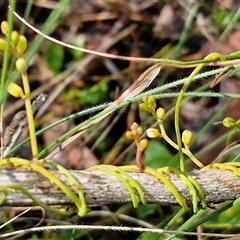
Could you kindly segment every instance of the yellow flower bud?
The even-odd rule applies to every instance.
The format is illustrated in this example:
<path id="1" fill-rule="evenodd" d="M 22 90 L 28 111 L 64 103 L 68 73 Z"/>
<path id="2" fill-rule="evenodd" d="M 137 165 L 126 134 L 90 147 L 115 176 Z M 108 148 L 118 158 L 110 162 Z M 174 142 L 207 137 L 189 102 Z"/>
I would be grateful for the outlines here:
<path id="1" fill-rule="evenodd" d="M 143 101 L 147 106 L 148 104 L 148 100 L 149 96 L 145 96 L 143 97 Z"/>
<path id="2" fill-rule="evenodd" d="M 192 132 L 188 130 L 184 130 L 182 134 L 182 141 L 186 146 L 190 146 L 189 145 L 192 139 Z"/>
<path id="3" fill-rule="evenodd" d="M 7 90 L 9 94 L 13 96 L 19 98 L 17 97 L 22 97 L 24 95 L 23 91 L 21 87 L 15 83 L 10 83 L 8 86 Z"/>
<path id="4" fill-rule="evenodd" d="M 158 129 L 154 128 L 148 128 L 146 131 L 148 137 L 151 138 L 156 138 L 161 136 L 160 131 L 159 133 Z"/>
<path id="5" fill-rule="evenodd" d="M 18 43 L 19 39 L 19 33 L 16 31 L 12 31 L 11 36 L 11 40 L 14 45 L 16 45 Z"/>
<path id="6" fill-rule="evenodd" d="M 1 25 L 1 29 L 2 33 L 6 36 L 8 32 L 9 26 L 8 22 L 6 21 L 2 21 Z"/>
<path id="7" fill-rule="evenodd" d="M 132 129 L 131 131 L 135 139 L 138 135 L 137 130 L 138 129 Z"/>
<path id="8" fill-rule="evenodd" d="M 165 115 L 165 110 L 162 108 L 158 108 L 156 112 L 156 115 L 159 120 L 163 120 Z"/>
<path id="9" fill-rule="evenodd" d="M 153 96 L 149 96 L 147 102 L 148 100 L 148 104 L 151 105 L 155 105 L 156 103 L 156 98 Z"/>
<path id="10" fill-rule="evenodd" d="M 25 36 L 24 35 L 20 35 L 19 39 L 16 46 L 16 49 L 19 54 L 23 54 L 27 48 L 27 40 Z"/>
<path id="11" fill-rule="evenodd" d="M 147 105 L 150 110 L 151 111 L 155 111 L 156 105 L 156 98 L 153 96 L 146 96 L 143 98 L 143 102 Z"/>
<path id="12" fill-rule="evenodd" d="M 7 43 L 5 40 L 1 39 L 0 40 L 0 50 L 3 51 L 5 50 Z"/>
<path id="13" fill-rule="evenodd" d="M 139 126 L 139 124 L 135 122 L 133 122 L 130 127 L 131 130 L 136 130 Z"/>
<path id="14" fill-rule="evenodd" d="M 133 135 L 132 131 L 128 131 L 130 130 L 126 131 L 125 136 L 126 138 L 130 139 L 134 139 L 134 135 Z"/>
<path id="15" fill-rule="evenodd" d="M 141 141 L 140 139 L 139 146 L 142 152 L 143 151 L 148 147 L 148 140 L 146 139 L 142 139 Z"/>
<path id="16" fill-rule="evenodd" d="M 137 130 L 137 135 L 140 136 L 143 134 L 143 129 L 140 125 L 138 128 L 137 126 L 136 132 Z"/>
<path id="17" fill-rule="evenodd" d="M 15 63 L 17 70 L 21 73 L 22 73 L 26 72 L 28 68 L 27 65 L 26 60 L 24 58 L 20 58 L 18 59 L 17 59 Z"/>
<path id="18" fill-rule="evenodd" d="M 149 112 L 149 108 L 145 103 L 141 103 L 140 105 L 139 103 L 139 109 L 144 112 Z"/>
<path id="19" fill-rule="evenodd" d="M 227 117 L 223 119 L 223 126 L 227 128 L 230 128 L 235 126 L 236 122 L 236 120 L 230 117 Z"/>

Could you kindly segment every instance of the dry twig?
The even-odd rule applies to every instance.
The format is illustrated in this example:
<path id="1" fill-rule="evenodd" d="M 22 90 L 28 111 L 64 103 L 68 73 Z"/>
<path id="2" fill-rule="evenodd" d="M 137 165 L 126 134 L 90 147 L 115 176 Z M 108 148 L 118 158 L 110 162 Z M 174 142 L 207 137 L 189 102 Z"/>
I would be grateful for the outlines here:
<path id="1" fill-rule="evenodd" d="M 100 171 L 79 171 L 73 170 L 72 173 L 78 180 L 82 186 L 88 206 L 97 206 L 120 203 L 121 204 L 132 201 L 127 190 L 121 182 L 113 176 L 107 173 Z M 51 184 L 48 180 L 44 178 L 38 173 L 26 170 L 14 169 L 2 169 L 0 172 L 0 188 L 12 184 L 18 184 L 30 191 L 34 196 L 42 202 L 49 205 L 71 205 L 71 201 L 61 191 Z M 234 200 L 240 195 L 240 184 L 239 177 L 235 176 L 231 171 L 224 171 L 216 169 L 205 171 L 193 171 L 188 173 L 197 180 L 202 187 L 207 201 L 209 203 L 219 203 L 228 200 Z M 147 201 L 149 203 L 154 203 L 164 205 L 172 205 L 177 203 L 170 191 L 164 184 L 152 176 L 144 173 L 136 172 L 130 172 L 129 174 L 141 184 L 145 192 Z M 32 200 L 23 195 L 21 192 L 14 190 L 10 190 L 4 205 L 7 206 L 32 206 Z M 178 189 L 181 194 L 186 198 L 189 204 L 191 203 L 191 196 L 187 187 L 181 180 L 172 174 L 168 174 L 169 178 Z M 54 174 L 67 184 L 68 184 L 67 178 L 55 171 Z"/>

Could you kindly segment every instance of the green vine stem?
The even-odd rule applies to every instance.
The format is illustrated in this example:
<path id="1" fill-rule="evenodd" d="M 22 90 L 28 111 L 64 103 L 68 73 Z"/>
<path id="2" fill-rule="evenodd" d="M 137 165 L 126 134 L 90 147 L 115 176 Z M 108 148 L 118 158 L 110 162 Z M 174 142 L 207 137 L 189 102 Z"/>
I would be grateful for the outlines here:
<path id="1" fill-rule="evenodd" d="M 25 98 L 25 105 L 28 122 L 29 131 L 31 147 L 33 159 L 33 161 L 37 161 L 38 159 L 38 148 L 36 136 L 34 119 L 33 114 L 31 103 L 31 98 L 30 94 L 31 94 L 29 83 L 29 80 L 27 72 L 23 72 L 21 73 L 24 90 Z M 19 58 L 17 61 L 20 60 Z"/>
<path id="2" fill-rule="evenodd" d="M 42 160 L 46 163 L 44 164 L 49 164 L 57 168 L 60 174 L 64 174 L 68 179 L 70 183 L 70 185 L 73 185 L 77 191 L 78 192 L 78 196 L 80 200 L 81 204 L 81 209 L 80 207 L 81 212 L 80 215 L 86 215 L 84 214 L 90 210 L 87 207 L 87 206 L 84 194 L 81 186 L 77 180 L 71 173 L 70 171 L 69 171 L 61 165 L 51 160 Z"/>
<path id="3" fill-rule="evenodd" d="M 239 129 L 237 128 L 235 129 L 234 129 L 231 131 L 230 132 L 228 135 L 226 142 L 226 147 L 230 145 L 233 140 L 234 136 L 239 133 Z"/>
<path id="4" fill-rule="evenodd" d="M 205 209 L 207 206 L 203 191 L 202 190 L 201 186 L 199 184 L 195 179 L 188 175 L 172 167 L 164 167 L 156 170 L 159 172 L 165 172 L 174 173 L 177 177 L 181 178 L 184 183 L 189 187 L 190 192 L 192 195 L 193 212 L 196 213 L 198 212 L 199 199 L 200 199 L 202 207 L 203 208 Z"/>
<path id="5" fill-rule="evenodd" d="M 58 209 L 47 205 L 43 203 L 36 198 L 26 189 L 21 186 L 17 184 L 13 184 L 5 186 L 2 188 L 0 188 L 0 192 L 3 193 L 4 196 L 1 196 L 0 202 L 0 206 L 3 204 L 6 199 L 8 193 L 8 189 L 13 189 L 21 191 L 22 193 L 31 199 L 36 206 L 40 206 L 41 207 L 47 211 L 48 211 L 62 215 L 70 215 L 74 213 L 74 211 L 75 210 L 67 208 L 69 209 L 65 210 L 67 209 Z"/>
<path id="6" fill-rule="evenodd" d="M 159 122 L 159 126 L 162 136 L 164 139 L 166 141 L 172 146 L 176 149 L 179 150 L 179 145 L 178 145 L 173 141 L 170 139 L 165 130 L 163 123 L 163 121 L 157 121 Z M 181 149 L 182 153 L 183 153 L 189 157 L 199 168 L 201 168 L 205 166 L 193 155 L 189 149 L 182 148 L 182 141 L 181 144 Z M 181 139 L 181 134 L 180 136 L 180 141 Z M 181 170 L 181 166 L 180 164 L 180 168 Z M 183 172 L 185 171 L 180 170 Z"/>
<path id="7" fill-rule="evenodd" d="M 0 160 L 0 167 L 11 164 L 16 167 L 18 167 L 23 166 L 28 167 L 39 173 L 51 181 L 51 183 L 55 184 L 56 185 L 72 200 L 76 207 L 78 211 L 79 216 L 84 216 L 86 213 L 86 208 L 82 207 L 82 203 L 81 201 L 75 193 L 52 173 L 43 167 L 44 163 L 44 161 L 39 161 L 38 163 L 32 162 L 24 159 L 18 158 L 13 158 L 15 157 L 11 158 L 5 159 Z"/>
<path id="8" fill-rule="evenodd" d="M 156 98 L 153 96 L 145 96 L 143 99 L 143 103 L 139 104 L 139 109 L 142 111 L 149 113 L 156 119 L 159 124 L 160 132 L 155 128 L 148 128 L 146 131 L 148 137 L 151 138 L 156 138 L 158 137 L 163 138 L 167 142 L 173 147 L 178 150 L 179 150 L 179 146 L 168 137 L 164 128 L 163 122 L 165 115 L 165 110 L 161 107 L 156 110 Z M 182 152 L 188 156 L 199 168 L 204 167 L 204 166 L 191 152 L 189 146 L 189 144 L 192 138 L 192 134 L 189 130 L 185 130 L 182 135 L 182 139 L 180 140 L 184 142 L 184 148 L 181 148 Z"/>
<path id="9" fill-rule="evenodd" d="M 181 89 L 176 102 L 175 111 L 174 121 L 176 134 L 178 148 L 179 152 L 180 164 L 180 169 L 182 172 L 186 172 L 185 168 L 185 164 L 182 146 L 181 136 L 180 129 L 180 113 L 181 103 L 183 99 L 183 97 L 188 88 L 191 83 L 194 76 L 197 75 L 206 64 L 202 63 L 196 67 L 187 79 L 185 83 L 183 85 L 182 89 Z M 212 53 L 210 54 L 203 59 L 205 60 L 209 60 L 213 62 L 218 60 L 225 61 L 226 59 L 224 56 L 218 53 Z"/>
<path id="10" fill-rule="evenodd" d="M 100 165 L 98 166 L 94 166 L 89 168 L 88 170 L 98 170 L 110 173 L 122 182 L 129 192 L 131 197 L 134 208 L 137 208 L 139 203 L 140 202 L 141 202 L 146 205 L 146 201 L 145 194 L 142 188 L 139 183 L 126 172 L 121 168 L 115 166 L 109 165 Z M 136 191 L 139 194 L 137 195 L 136 196 Z"/>
<path id="11" fill-rule="evenodd" d="M 202 170 L 208 170 L 214 168 L 218 168 L 222 170 L 227 170 L 232 171 L 235 175 L 240 177 L 240 169 L 239 171 L 240 163 L 238 162 L 228 162 L 226 163 L 214 163 L 207 166 L 201 169 Z"/>
<path id="12" fill-rule="evenodd" d="M 147 173 L 158 179 L 163 182 L 172 193 L 179 204 L 184 210 L 186 213 L 189 209 L 186 203 L 186 199 L 181 195 L 175 186 L 174 186 L 170 180 L 157 170 L 147 167 L 145 167 L 143 171 L 145 173 Z M 139 171 L 138 167 L 135 165 L 130 165 L 128 166 L 121 166 L 120 168 L 126 171 Z"/>

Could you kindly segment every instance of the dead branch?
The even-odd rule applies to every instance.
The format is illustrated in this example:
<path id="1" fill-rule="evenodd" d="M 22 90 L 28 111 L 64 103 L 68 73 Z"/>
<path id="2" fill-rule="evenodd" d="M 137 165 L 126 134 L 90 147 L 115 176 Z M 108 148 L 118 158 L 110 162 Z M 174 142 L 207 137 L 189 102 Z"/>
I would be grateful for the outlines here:
<path id="1" fill-rule="evenodd" d="M 119 203 L 121 204 L 126 203 L 131 201 L 128 191 L 120 181 L 110 174 L 100 171 L 71 171 L 81 185 L 85 194 L 86 200 L 88 206 L 96 206 Z M 71 201 L 55 186 L 50 183 L 50 181 L 34 171 L 15 169 L 11 170 L 3 169 L 0 172 L 0 188 L 6 186 L 13 184 L 18 184 L 25 188 L 30 192 L 38 199 L 42 202 L 49 205 L 71 205 Z M 205 171 L 193 171 L 188 173 L 197 180 L 202 187 L 207 201 L 209 203 L 217 203 L 238 198 L 240 191 L 240 184 L 239 177 L 235 176 L 231 171 L 224 171 L 216 169 Z M 172 205 L 177 203 L 170 191 L 162 182 L 150 175 L 138 172 L 130 172 L 130 175 L 140 183 L 146 194 L 147 202 L 162 205 Z M 3 206 L 29 206 L 33 205 L 32 200 L 27 197 L 17 190 L 10 190 Z M 166 174 L 169 178 L 183 196 L 191 203 L 191 196 L 187 187 L 181 180 L 172 174 Z M 68 185 L 68 179 L 63 175 L 55 171 L 54 174 L 66 184 Z"/>

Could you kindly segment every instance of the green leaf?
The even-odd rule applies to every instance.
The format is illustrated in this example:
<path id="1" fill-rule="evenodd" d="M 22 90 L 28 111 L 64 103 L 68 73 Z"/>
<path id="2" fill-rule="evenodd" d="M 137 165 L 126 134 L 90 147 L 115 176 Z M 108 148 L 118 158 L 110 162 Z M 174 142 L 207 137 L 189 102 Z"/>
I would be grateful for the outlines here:
<path id="1" fill-rule="evenodd" d="M 69 229 L 70 230 L 65 230 L 65 231 L 57 235 L 55 239 L 58 240 L 73 239 L 74 239 L 75 236 L 73 236 L 73 230 Z M 79 231 L 74 230 L 76 231 L 77 234 Z"/>
<path id="2" fill-rule="evenodd" d="M 152 139 L 149 141 L 149 145 L 148 147 L 144 153 L 144 162 L 148 167 L 157 168 L 163 167 L 165 166 L 169 166 L 169 162 L 170 160 L 173 156 L 167 148 L 158 141 L 154 139 Z"/>
<path id="3" fill-rule="evenodd" d="M 64 56 L 64 51 L 61 45 L 51 42 L 50 42 L 47 47 L 44 53 L 44 56 L 47 63 L 49 67 L 53 70 L 55 74 L 58 74 L 61 70 L 63 64 Z"/>
<path id="4" fill-rule="evenodd" d="M 159 206 L 155 204 L 149 204 L 145 205 L 141 205 L 137 208 L 137 212 L 138 218 L 142 219 L 146 218 L 150 216 L 156 212 L 156 211 Z"/>
<path id="5" fill-rule="evenodd" d="M 72 45 L 82 48 L 84 48 L 85 44 L 84 38 L 80 35 L 80 36 L 75 37 L 71 43 Z M 71 53 L 74 59 L 74 60 L 78 60 L 82 57 L 84 53 L 83 52 L 78 50 L 70 49 L 70 53 Z"/>
<path id="6" fill-rule="evenodd" d="M 153 240 L 157 240 L 162 239 L 158 237 L 160 236 L 155 233 L 143 233 L 136 239 L 139 240 L 151 240 L 149 239 Z"/>
<path id="7" fill-rule="evenodd" d="M 216 227 L 219 225 L 226 226 L 226 225 L 230 226 L 234 228 L 236 224 L 237 225 L 240 226 L 240 220 L 239 216 L 240 212 L 240 204 L 236 204 L 238 205 L 233 206 L 225 211 L 221 213 L 204 224 L 207 224 L 205 225 L 211 224 L 211 226 L 217 225 L 216 226 Z"/>
<path id="8" fill-rule="evenodd" d="M 108 95 L 108 84 L 106 81 L 102 81 L 89 88 L 85 87 L 85 88 L 78 92 L 78 96 L 79 100 L 82 105 L 90 105 L 90 106 L 98 104 L 106 100 L 106 98 Z"/>
<path id="9" fill-rule="evenodd" d="M 233 17 L 234 16 L 234 12 L 224 8 L 225 9 L 213 8 L 213 19 L 215 23 L 218 27 L 222 27 L 227 26 Z"/>
<path id="10" fill-rule="evenodd" d="M 27 239 L 29 240 L 39 240 L 39 237 L 35 234 L 34 234 L 29 238 Z"/>

